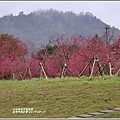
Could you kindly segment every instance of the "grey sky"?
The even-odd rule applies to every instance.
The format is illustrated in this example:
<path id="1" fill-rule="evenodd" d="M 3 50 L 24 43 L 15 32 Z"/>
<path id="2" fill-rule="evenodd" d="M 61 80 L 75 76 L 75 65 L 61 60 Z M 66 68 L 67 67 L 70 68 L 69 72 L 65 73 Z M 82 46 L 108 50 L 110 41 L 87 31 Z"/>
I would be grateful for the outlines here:
<path id="1" fill-rule="evenodd" d="M 22 10 L 24 13 L 25 14 L 29 14 L 31 12 L 41 9 L 49 9 L 51 8 L 62 11 L 72 11 L 76 13 L 85 12 L 90 12 L 95 16 L 100 19 L 107 24 L 109 24 L 111 26 L 115 26 L 115 27 L 120 29 L 120 14 L 119 16 L 120 8 L 120 2 L 118 1 L 105 1 L 107 2 L 101 1 L 97 2 L 89 1 L 64 1 L 66 2 L 60 1 L 45 1 L 47 2 L 41 1 L 21 1 L 17 2 L 13 1 L 0 1 L 0 17 L 4 17 L 2 16 L 10 14 L 12 13 L 14 15 L 18 15 Z"/>

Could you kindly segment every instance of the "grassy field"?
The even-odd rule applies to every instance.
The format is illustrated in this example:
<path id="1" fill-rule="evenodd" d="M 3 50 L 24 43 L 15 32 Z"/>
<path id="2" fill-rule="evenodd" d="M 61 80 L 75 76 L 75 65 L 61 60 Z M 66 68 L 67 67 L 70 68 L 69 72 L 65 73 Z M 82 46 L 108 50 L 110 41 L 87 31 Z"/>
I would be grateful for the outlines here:
<path id="1" fill-rule="evenodd" d="M 109 109 L 116 107 L 120 107 L 120 77 L 113 77 L 105 76 L 101 78 L 99 77 L 95 77 L 90 79 L 86 77 L 83 76 L 79 78 L 63 78 L 47 79 L 37 78 L 30 80 L 24 80 L 20 81 L 14 80 L 15 81 L 9 80 L 0 80 L 0 118 L 68 118 L 70 117 L 98 111 Z M 18 108 L 33 108 L 34 111 L 41 111 L 38 113 L 13 113 L 13 109 L 14 109 Z M 120 118 L 120 111 L 116 111 L 116 112 L 97 116 L 100 118 Z"/>

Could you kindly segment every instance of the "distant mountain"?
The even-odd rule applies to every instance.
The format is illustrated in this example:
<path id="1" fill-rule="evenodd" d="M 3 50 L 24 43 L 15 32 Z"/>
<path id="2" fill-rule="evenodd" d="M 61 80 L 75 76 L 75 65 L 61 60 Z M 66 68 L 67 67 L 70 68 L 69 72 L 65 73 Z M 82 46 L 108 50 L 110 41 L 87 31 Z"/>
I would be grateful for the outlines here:
<path id="1" fill-rule="evenodd" d="M 110 27 L 110 34 L 115 36 L 116 37 L 118 36 L 120 32 L 117 28 L 113 27 L 111 27 L 105 23 L 103 22 L 91 13 L 87 12 L 87 13 L 80 12 L 79 14 L 76 14 L 70 11 L 64 12 L 51 9 L 47 10 L 40 10 L 29 13 L 31 14 L 25 15 L 24 12 L 19 12 L 19 14 L 18 16 L 14 16 L 11 14 L 0 18 L 0 34 L 5 33 L 11 34 L 15 36 L 15 37 L 19 37 L 21 39 L 27 38 L 32 41 L 34 41 L 39 44 L 46 44 L 49 40 L 51 36 L 56 35 L 63 35 L 66 37 L 70 37 L 73 35 L 77 34 L 85 36 L 93 36 L 97 34 L 98 35 L 102 35 L 105 31 L 105 29 L 106 25 Z"/>

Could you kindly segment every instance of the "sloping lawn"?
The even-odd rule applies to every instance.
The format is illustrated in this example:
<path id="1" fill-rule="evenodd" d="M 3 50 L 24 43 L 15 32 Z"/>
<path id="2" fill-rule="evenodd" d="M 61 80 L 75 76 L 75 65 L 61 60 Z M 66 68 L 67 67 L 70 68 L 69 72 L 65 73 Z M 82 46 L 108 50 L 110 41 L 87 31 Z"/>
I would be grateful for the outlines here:
<path id="1" fill-rule="evenodd" d="M 120 77 L 112 77 L 106 76 L 101 78 L 99 77 L 95 77 L 90 79 L 87 77 L 81 76 L 83 77 L 77 78 L 63 78 L 47 79 L 37 78 L 30 80 L 24 80 L 20 81 L 16 80 L 12 81 L 13 80 L 0 80 L 0 117 L 3 118 L 68 118 L 70 117 L 88 113 L 104 110 L 116 107 L 120 107 Z M 13 113 L 13 109 L 17 109 L 18 111 L 18 108 L 23 108 L 27 109 L 30 108 L 34 110 L 35 111 L 39 111 L 39 113 Z M 115 118 L 120 117 L 116 111 L 115 116 L 113 115 L 111 116 Z"/>

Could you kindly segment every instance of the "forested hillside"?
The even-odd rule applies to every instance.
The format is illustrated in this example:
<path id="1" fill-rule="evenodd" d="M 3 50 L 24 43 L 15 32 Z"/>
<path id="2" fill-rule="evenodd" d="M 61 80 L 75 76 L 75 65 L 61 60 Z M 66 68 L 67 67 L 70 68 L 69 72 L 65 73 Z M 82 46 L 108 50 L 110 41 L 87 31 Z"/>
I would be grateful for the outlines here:
<path id="1" fill-rule="evenodd" d="M 0 18 L 0 34 L 6 33 L 16 36 L 14 37 L 18 37 L 21 39 L 28 39 L 32 41 L 34 41 L 39 44 L 46 44 L 49 40 L 51 36 L 58 35 L 63 35 L 66 37 L 70 37 L 76 34 L 78 35 L 87 36 L 93 36 L 97 34 L 100 36 L 101 35 L 105 32 L 105 28 L 107 24 L 107 23 L 102 22 L 102 21 L 91 13 L 87 12 L 87 13 L 80 12 L 79 14 L 76 14 L 71 11 L 64 12 L 51 9 L 49 10 L 42 10 L 34 11 L 29 14 L 25 15 L 24 12 L 19 12 L 19 15 L 15 16 L 12 15 L 12 14 L 4 16 L 5 17 Z M 120 32 L 117 28 L 113 27 L 110 27 L 110 35 L 114 35 L 114 37 L 117 37 Z"/>

